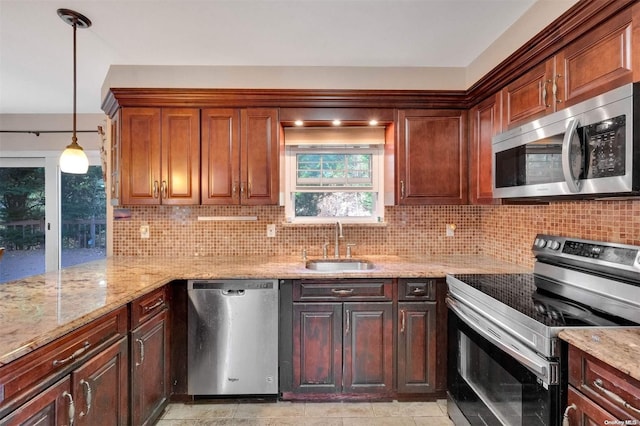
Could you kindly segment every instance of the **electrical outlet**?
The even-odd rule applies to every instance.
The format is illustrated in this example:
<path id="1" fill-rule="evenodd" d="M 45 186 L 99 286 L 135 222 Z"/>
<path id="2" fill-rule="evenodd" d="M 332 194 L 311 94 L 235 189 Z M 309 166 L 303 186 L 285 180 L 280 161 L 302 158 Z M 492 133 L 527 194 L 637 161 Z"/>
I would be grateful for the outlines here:
<path id="1" fill-rule="evenodd" d="M 139 230 L 140 232 L 140 238 L 144 239 L 148 239 L 150 236 L 150 232 L 149 225 L 141 225 Z"/>
<path id="2" fill-rule="evenodd" d="M 266 232 L 266 236 L 269 237 L 275 237 L 276 235 L 276 228 L 275 224 L 268 224 L 267 227 Z"/>
<path id="3" fill-rule="evenodd" d="M 445 235 L 448 237 L 454 237 L 455 235 L 456 225 L 454 224 L 447 224 L 446 227 Z"/>

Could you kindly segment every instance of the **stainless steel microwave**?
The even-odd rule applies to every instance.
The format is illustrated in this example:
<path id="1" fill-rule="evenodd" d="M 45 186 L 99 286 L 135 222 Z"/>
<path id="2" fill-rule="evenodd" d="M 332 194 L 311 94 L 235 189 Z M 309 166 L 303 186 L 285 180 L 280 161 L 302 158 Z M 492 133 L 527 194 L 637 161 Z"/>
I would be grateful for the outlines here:
<path id="1" fill-rule="evenodd" d="M 632 196 L 640 195 L 640 114 L 640 82 L 624 86 L 495 136 L 492 141 L 492 151 L 493 193 L 495 198 L 565 198 L 569 197 L 590 198 Z"/>

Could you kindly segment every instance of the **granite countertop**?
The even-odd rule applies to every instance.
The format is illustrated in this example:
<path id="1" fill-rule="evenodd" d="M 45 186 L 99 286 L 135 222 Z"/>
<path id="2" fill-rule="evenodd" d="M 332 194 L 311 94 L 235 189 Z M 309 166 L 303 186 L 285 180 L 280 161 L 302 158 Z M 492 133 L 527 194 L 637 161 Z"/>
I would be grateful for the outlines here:
<path id="1" fill-rule="evenodd" d="M 628 375 L 637 380 L 640 380 L 640 365 L 637 360 L 640 359 L 640 328 L 595 328 L 593 329 L 567 329 L 560 332 L 559 337 L 574 346 L 588 354 Z"/>
<path id="2" fill-rule="evenodd" d="M 203 257 L 185 258 L 113 257 L 6 283 L 0 285 L 0 367 L 137 298 L 176 279 L 263 278 L 289 279 L 294 278 L 396 278 L 443 277 L 448 273 L 480 273 L 523 272 L 523 268 L 484 256 L 464 255 L 445 256 L 361 256 L 377 265 L 374 269 L 356 272 L 328 273 L 306 270 L 300 257 Z"/>

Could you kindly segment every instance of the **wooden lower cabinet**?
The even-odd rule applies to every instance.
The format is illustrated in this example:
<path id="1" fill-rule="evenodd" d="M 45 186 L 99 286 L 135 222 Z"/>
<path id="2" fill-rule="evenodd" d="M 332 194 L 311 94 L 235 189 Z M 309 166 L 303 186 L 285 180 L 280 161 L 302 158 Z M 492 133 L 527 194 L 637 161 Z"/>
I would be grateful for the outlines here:
<path id="1" fill-rule="evenodd" d="M 624 425 L 625 422 L 617 418 L 589 399 L 576 390 L 573 386 L 569 386 L 568 391 L 567 402 L 568 406 L 574 405 L 575 409 L 569 409 L 568 416 L 569 425 L 574 426 L 588 426 L 605 425 L 609 424 L 613 425 L 618 424 Z"/>
<path id="2" fill-rule="evenodd" d="M 34 397 L 11 414 L 0 421 L 1 426 L 27 425 L 52 426 L 71 424 L 70 420 L 73 413 L 71 408 L 73 401 L 71 393 L 71 380 L 68 375 L 55 384 L 45 390 Z"/>
<path id="3" fill-rule="evenodd" d="M 293 391 L 300 393 L 340 393 L 342 389 L 342 335 L 343 311 L 341 303 L 293 303 Z"/>
<path id="4" fill-rule="evenodd" d="M 397 388 L 399 393 L 427 393 L 434 392 L 436 387 L 436 302 L 398 302 L 398 333 Z"/>
<path id="5" fill-rule="evenodd" d="M 640 424 L 640 381 L 572 345 L 569 345 L 569 380 L 567 404 L 570 407 L 567 412 L 570 425 L 635 425 Z"/>
<path id="6" fill-rule="evenodd" d="M 169 375 L 168 312 L 166 308 L 142 324 L 131 332 L 131 361 L 130 365 L 131 399 L 131 424 L 136 425 L 144 425 L 153 424 L 161 414 L 168 402 L 169 392 Z"/>
<path id="7" fill-rule="evenodd" d="M 294 303 L 293 308 L 293 388 L 294 392 L 311 393 L 334 393 L 375 394 L 391 392 L 393 385 L 393 333 L 392 302 L 347 302 L 343 303 Z"/>
<path id="8" fill-rule="evenodd" d="M 0 425 L 68 425 L 126 425 L 128 421 L 128 396 L 127 375 L 128 359 L 127 338 L 124 337 L 89 359 L 62 379 L 34 397 L 11 414 L 0 421 Z"/>
<path id="9" fill-rule="evenodd" d="M 292 363 L 285 362 L 292 377 L 282 386 L 285 399 L 296 394 L 303 394 L 312 397 L 336 399 L 350 395 L 357 398 L 391 395 L 394 391 L 394 355 L 393 316 L 394 308 L 391 279 L 346 279 L 342 280 L 320 279 L 294 281 L 292 286 L 281 286 L 281 294 L 289 294 L 285 300 L 291 300 L 292 314 L 290 329 Z"/>
<path id="10" fill-rule="evenodd" d="M 393 323 L 392 302 L 354 302 L 344 303 L 343 364 L 344 373 L 342 390 L 346 393 L 370 393 L 374 394 L 389 393 L 393 390 Z"/>

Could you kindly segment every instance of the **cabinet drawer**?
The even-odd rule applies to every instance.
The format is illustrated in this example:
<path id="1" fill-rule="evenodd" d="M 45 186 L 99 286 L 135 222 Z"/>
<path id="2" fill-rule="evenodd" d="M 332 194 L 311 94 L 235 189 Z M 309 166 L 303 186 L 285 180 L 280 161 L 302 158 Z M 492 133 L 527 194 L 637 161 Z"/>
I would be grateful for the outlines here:
<path id="1" fill-rule="evenodd" d="M 614 416 L 583 395 L 571 386 L 568 386 L 567 405 L 570 406 L 574 404 L 576 408 L 568 411 L 569 424 L 577 426 L 602 425 L 612 424 L 613 425 L 620 424 L 624 425 L 626 423 L 618 419 L 614 418 Z"/>
<path id="2" fill-rule="evenodd" d="M 436 279 L 398 279 L 398 296 L 399 300 L 435 300 L 436 296 Z"/>
<path id="3" fill-rule="evenodd" d="M 574 347 L 569 345 L 569 383 L 589 398 L 619 419 L 640 419 L 640 382 L 612 367 Z M 638 410 L 624 406 L 624 402 Z"/>
<path id="4" fill-rule="evenodd" d="M 57 375 L 70 371 L 70 367 L 77 364 L 78 360 L 95 353 L 102 347 L 104 343 L 118 337 L 127 335 L 127 312 L 126 307 L 122 307 L 38 349 L 0 368 L 0 414 L 4 411 L 1 407 L 12 401 L 16 403 L 23 401 L 50 383 Z"/>
<path id="5" fill-rule="evenodd" d="M 135 300 L 131 304 L 131 329 L 135 328 L 140 324 L 148 320 L 155 314 L 168 307 L 166 286 L 165 286 L 150 293 Z"/>
<path id="6" fill-rule="evenodd" d="M 311 301 L 356 300 L 392 300 L 392 283 L 391 279 L 347 279 L 345 280 L 297 280 L 293 282 L 293 301 Z"/>

